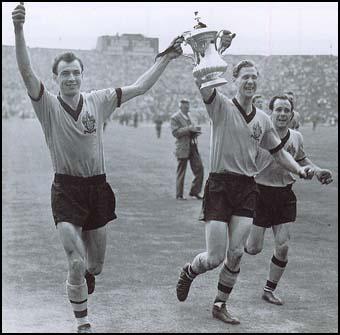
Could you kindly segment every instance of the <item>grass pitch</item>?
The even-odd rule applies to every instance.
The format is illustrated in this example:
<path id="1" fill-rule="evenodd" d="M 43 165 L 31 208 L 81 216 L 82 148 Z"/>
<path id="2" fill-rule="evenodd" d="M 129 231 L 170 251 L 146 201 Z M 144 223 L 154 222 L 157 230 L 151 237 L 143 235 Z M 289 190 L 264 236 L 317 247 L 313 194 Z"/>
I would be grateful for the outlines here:
<path id="1" fill-rule="evenodd" d="M 334 172 L 334 182 L 326 187 L 315 181 L 298 180 L 294 187 L 298 200 L 298 216 L 291 233 L 288 265 L 276 291 L 286 301 L 284 306 L 273 306 L 261 300 L 262 289 L 266 281 L 274 244 L 271 231 L 267 230 L 263 252 L 256 256 L 243 255 L 240 275 L 230 298 L 230 310 L 242 320 L 239 326 L 227 325 L 211 317 L 211 306 L 216 293 L 219 268 L 197 277 L 193 284 L 187 302 L 177 302 L 175 288 L 181 267 L 205 248 L 204 225 L 197 220 L 202 202 L 195 200 L 181 202 L 175 201 L 175 182 L 176 160 L 174 156 L 174 139 L 167 125 L 163 126 L 161 139 L 157 139 L 154 125 L 141 125 L 137 128 L 125 127 L 111 122 L 104 133 L 107 177 L 116 194 L 118 219 L 108 227 L 108 240 L 104 271 L 98 276 L 95 293 L 89 297 L 89 316 L 95 331 L 104 333 L 123 332 L 299 332 L 337 332 L 338 328 L 338 257 L 338 218 L 337 214 L 338 198 L 338 145 L 337 128 L 319 126 L 314 133 L 309 123 L 302 128 L 306 151 L 315 163 Z M 50 190 L 53 173 L 50 158 L 41 128 L 37 120 L 8 119 L 2 122 L 2 203 L 3 207 L 2 222 L 2 326 L 3 332 L 63 333 L 75 331 L 75 324 L 65 288 L 67 268 L 66 257 L 54 226 L 50 205 Z M 209 140 L 209 126 L 204 126 L 202 135 L 199 139 L 199 148 L 205 168 L 205 179 L 208 174 Z M 185 193 L 189 191 L 192 175 L 189 167 L 186 174 Z"/>

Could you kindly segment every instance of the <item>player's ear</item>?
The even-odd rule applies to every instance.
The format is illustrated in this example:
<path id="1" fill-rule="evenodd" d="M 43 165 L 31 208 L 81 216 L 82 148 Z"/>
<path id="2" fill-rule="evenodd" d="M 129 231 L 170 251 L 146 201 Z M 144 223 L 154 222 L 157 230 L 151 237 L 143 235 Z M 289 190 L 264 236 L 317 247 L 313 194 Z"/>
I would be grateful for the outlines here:
<path id="1" fill-rule="evenodd" d="M 293 119 L 294 115 L 294 111 L 292 111 L 292 115 L 291 116 L 290 121 Z"/>
<path id="2" fill-rule="evenodd" d="M 53 73 L 53 81 L 58 84 L 57 78 L 59 77 L 57 75 Z"/>

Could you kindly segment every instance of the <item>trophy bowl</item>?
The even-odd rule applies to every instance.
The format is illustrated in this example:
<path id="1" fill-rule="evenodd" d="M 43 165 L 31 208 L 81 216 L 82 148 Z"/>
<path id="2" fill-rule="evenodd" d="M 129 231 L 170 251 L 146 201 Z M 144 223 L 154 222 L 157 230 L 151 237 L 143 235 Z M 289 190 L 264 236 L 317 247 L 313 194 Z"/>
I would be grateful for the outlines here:
<path id="1" fill-rule="evenodd" d="M 204 88 L 208 87 L 212 88 L 226 84 L 227 80 L 221 77 L 226 72 L 228 65 L 222 58 L 222 53 L 224 50 L 221 44 L 221 40 L 219 47 L 217 44 L 223 30 L 219 32 L 213 29 L 209 29 L 205 24 L 199 21 L 200 18 L 195 18 L 198 23 L 192 31 L 187 31 L 182 34 L 185 44 L 189 44 L 193 52 L 193 57 L 184 55 L 193 60 L 194 64 L 193 73 L 194 78 L 198 78 L 201 83 L 200 88 Z M 194 13 L 197 15 L 198 11 Z"/>

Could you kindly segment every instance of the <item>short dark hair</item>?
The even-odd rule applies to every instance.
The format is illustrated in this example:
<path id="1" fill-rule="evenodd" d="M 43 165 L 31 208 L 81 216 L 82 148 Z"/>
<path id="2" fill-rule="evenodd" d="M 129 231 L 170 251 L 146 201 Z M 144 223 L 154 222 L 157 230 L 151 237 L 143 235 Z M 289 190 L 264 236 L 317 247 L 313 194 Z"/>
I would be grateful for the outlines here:
<path id="1" fill-rule="evenodd" d="M 259 95 L 254 95 L 252 100 L 253 104 L 257 99 L 262 98 L 263 98 L 263 96 L 258 94 Z"/>
<path id="2" fill-rule="evenodd" d="M 56 75 L 58 75 L 58 70 L 57 72 L 59 62 L 62 61 L 66 61 L 64 62 L 70 63 L 75 60 L 79 60 L 77 61 L 79 62 L 81 67 L 81 71 L 83 72 L 83 64 L 80 58 L 76 56 L 73 52 L 64 52 L 66 53 L 59 54 L 54 60 L 52 68 L 52 72 Z"/>
<path id="3" fill-rule="evenodd" d="M 257 71 L 257 73 L 259 73 L 255 65 L 255 63 L 249 60 L 242 60 L 234 66 L 233 71 L 233 77 L 236 78 L 240 75 L 239 74 L 240 70 L 244 67 L 255 67 Z"/>
<path id="4" fill-rule="evenodd" d="M 269 104 L 269 108 L 272 112 L 273 110 L 275 101 L 279 99 L 286 100 L 288 100 L 291 106 L 291 110 L 293 113 L 293 104 L 291 100 L 285 95 L 278 95 L 274 96 L 270 101 Z"/>

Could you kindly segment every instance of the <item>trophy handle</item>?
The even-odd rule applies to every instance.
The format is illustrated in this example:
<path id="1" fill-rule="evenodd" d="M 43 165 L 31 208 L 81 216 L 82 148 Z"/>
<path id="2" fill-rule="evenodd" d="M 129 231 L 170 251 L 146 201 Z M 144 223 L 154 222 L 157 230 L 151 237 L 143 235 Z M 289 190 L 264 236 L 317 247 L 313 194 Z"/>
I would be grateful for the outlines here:
<path id="1" fill-rule="evenodd" d="M 221 35 L 221 33 L 225 30 L 223 29 L 221 30 L 220 30 L 216 36 L 214 41 L 215 45 L 215 48 L 218 53 L 222 56 L 222 53 L 228 48 L 222 48 L 222 46 L 221 44 L 218 48 L 217 45 L 217 39 L 222 37 L 219 35 Z M 233 32 L 232 37 L 234 37 L 237 35 L 234 33 Z"/>
<path id="2" fill-rule="evenodd" d="M 221 55 L 222 55 L 221 48 L 222 50 L 221 45 L 218 47 L 217 46 L 217 39 L 222 37 L 220 36 L 223 31 L 224 30 L 220 30 L 216 35 L 214 42 L 215 44 L 215 50 Z"/>
<path id="3" fill-rule="evenodd" d="M 184 39 L 184 45 L 188 45 L 187 38 L 192 36 L 190 31 L 186 31 L 182 33 L 181 37 L 185 38 Z M 196 64 L 196 60 L 193 56 L 189 55 L 182 54 L 182 56 L 190 59 L 191 60 L 192 60 L 194 67 Z"/>

